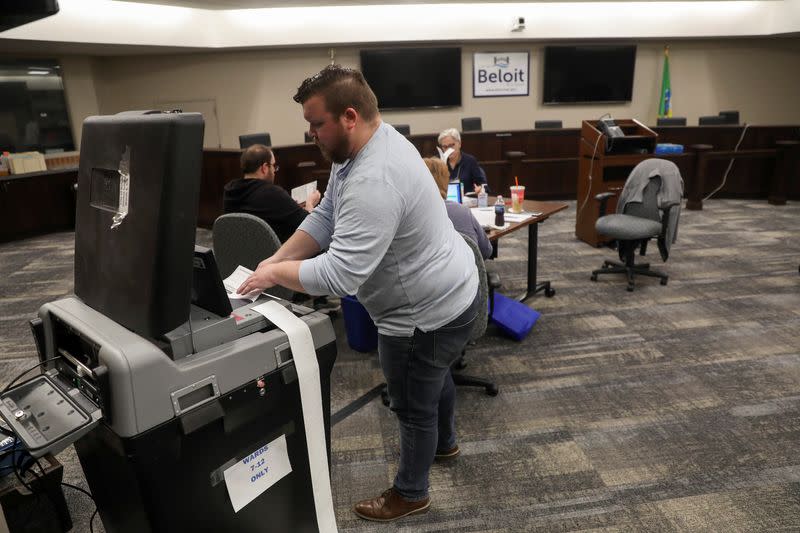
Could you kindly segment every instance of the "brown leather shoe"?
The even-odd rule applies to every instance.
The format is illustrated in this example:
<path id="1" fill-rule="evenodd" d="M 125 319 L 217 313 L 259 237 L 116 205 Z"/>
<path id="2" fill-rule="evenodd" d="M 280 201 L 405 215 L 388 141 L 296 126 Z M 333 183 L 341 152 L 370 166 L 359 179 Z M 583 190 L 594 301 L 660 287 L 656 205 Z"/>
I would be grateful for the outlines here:
<path id="1" fill-rule="evenodd" d="M 456 457 L 460 454 L 460 450 L 457 444 L 454 447 L 448 450 L 437 450 L 435 454 L 435 460 L 448 460 Z"/>
<path id="2" fill-rule="evenodd" d="M 392 488 L 389 488 L 376 498 L 362 501 L 353 506 L 355 514 L 364 519 L 385 522 L 392 521 L 407 516 L 415 514 L 419 514 L 427 512 L 430 506 L 430 498 L 418 501 L 407 501 Z"/>

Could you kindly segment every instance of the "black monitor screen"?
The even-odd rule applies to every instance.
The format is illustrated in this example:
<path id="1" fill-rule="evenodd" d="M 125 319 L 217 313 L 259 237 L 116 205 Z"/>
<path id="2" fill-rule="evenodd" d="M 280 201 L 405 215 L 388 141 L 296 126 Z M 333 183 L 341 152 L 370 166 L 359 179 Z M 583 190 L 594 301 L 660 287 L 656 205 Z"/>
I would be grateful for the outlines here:
<path id="1" fill-rule="evenodd" d="M 636 47 L 632 45 L 590 45 L 586 46 L 549 46 L 545 48 L 544 71 L 543 104 L 604 102 L 626 102 L 632 99 L 633 78 L 636 54 Z"/>
<path id="2" fill-rule="evenodd" d="M 231 303 L 226 291 L 212 250 L 208 248 L 196 245 L 194 253 L 194 268 L 192 292 L 192 303 L 221 317 L 228 317 L 232 311 Z"/>
<path id="3" fill-rule="evenodd" d="M 360 54 L 362 72 L 376 95 L 381 109 L 452 107 L 461 105 L 461 48 L 398 48 L 396 49 L 362 50 Z"/>
<path id="4" fill-rule="evenodd" d="M 109 116 L 88 117 L 83 124 L 78 181 L 75 240 L 75 294 L 89 306 L 132 331 L 150 338 L 156 338 L 188 321 L 191 301 L 194 250 L 203 144 L 204 121 L 199 113 L 144 114 L 140 111 Z"/>

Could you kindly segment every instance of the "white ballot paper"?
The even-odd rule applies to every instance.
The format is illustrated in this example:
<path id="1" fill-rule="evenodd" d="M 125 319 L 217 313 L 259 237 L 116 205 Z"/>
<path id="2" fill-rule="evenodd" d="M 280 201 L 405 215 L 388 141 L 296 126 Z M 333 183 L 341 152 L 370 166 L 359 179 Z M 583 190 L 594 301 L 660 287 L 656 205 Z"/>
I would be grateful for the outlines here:
<path id="1" fill-rule="evenodd" d="M 439 147 L 437 146 L 436 148 L 440 158 L 443 162 L 447 163 L 449 157 L 454 151 L 455 150 L 451 147 L 444 151 Z"/>
<path id="2" fill-rule="evenodd" d="M 269 443 L 253 451 L 235 464 L 224 471 L 224 477 L 229 495 L 236 513 L 281 479 L 292 472 L 285 434 Z"/>
<path id="3" fill-rule="evenodd" d="M 313 191 L 317 190 L 317 182 L 316 180 L 303 185 L 296 187 L 291 190 L 291 195 L 294 200 L 298 203 L 302 203 L 306 201 L 308 197 Z"/>
<path id="4" fill-rule="evenodd" d="M 252 293 L 245 295 L 238 294 L 237 290 L 253 272 L 253 271 L 243 266 L 239 265 L 230 276 L 229 276 L 222 281 L 228 295 L 229 299 L 245 299 L 255 301 L 258 297 L 261 291 L 253 291 Z"/>
<path id="5" fill-rule="evenodd" d="M 323 416 L 319 368 L 312 336 L 307 324 L 279 303 L 272 301 L 252 307 L 252 310 L 261 314 L 286 334 L 288 338 L 295 367 L 297 371 L 306 436 L 317 523 L 320 533 L 338 532 L 332 499 Z"/>

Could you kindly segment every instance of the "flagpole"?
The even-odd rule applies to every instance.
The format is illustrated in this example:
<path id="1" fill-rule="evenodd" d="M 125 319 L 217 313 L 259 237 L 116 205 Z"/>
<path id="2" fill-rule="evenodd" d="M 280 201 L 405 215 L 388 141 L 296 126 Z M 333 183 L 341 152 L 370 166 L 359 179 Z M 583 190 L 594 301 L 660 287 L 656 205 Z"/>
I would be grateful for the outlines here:
<path id="1" fill-rule="evenodd" d="M 662 80 L 658 113 L 658 117 L 672 117 L 671 86 L 669 63 L 669 45 L 664 45 L 664 60 L 662 74 Z"/>

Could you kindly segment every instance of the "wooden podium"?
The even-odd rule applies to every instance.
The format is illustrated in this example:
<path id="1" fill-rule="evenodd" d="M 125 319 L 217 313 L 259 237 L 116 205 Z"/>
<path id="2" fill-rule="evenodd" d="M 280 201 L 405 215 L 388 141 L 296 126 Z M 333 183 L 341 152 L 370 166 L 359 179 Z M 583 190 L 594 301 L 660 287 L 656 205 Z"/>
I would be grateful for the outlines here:
<path id="1" fill-rule="evenodd" d="M 631 170 L 641 161 L 653 157 L 657 141 L 657 134 L 634 119 L 615 119 L 615 124 L 622 129 L 624 136 L 608 139 L 597 127 L 599 121 L 582 121 L 579 153 L 579 169 L 577 181 L 576 237 L 595 247 L 606 241 L 595 230 L 595 223 L 599 215 L 599 203 L 594 199 L 597 194 L 608 192 L 620 193 Z M 609 199 L 607 206 L 607 213 L 613 213 L 616 209 L 616 197 Z"/>

